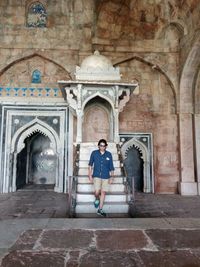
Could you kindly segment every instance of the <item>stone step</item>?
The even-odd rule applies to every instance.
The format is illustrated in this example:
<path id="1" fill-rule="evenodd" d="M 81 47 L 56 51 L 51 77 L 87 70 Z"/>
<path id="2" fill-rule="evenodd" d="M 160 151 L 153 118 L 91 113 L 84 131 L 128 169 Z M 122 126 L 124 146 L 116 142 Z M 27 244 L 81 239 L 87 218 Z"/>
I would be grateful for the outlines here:
<path id="1" fill-rule="evenodd" d="M 79 160 L 88 161 L 89 162 L 90 157 L 91 153 L 89 152 L 87 153 L 79 153 Z M 112 154 L 113 160 L 114 161 L 118 161 L 119 159 L 119 155 L 117 154 Z"/>
<path id="2" fill-rule="evenodd" d="M 88 176 L 80 176 L 77 178 L 77 182 L 80 184 L 86 184 L 84 183 L 88 184 L 89 183 L 89 179 Z M 118 184 L 123 183 L 123 181 L 126 181 L 126 178 L 124 177 L 114 177 L 113 183 L 115 184 L 116 183 L 120 183 Z"/>
<path id="3" fill-rule="evenodd" d="M 80 142 L 80 147 L 89 147 L 98 148 L 98 142 L 82 142 L 81 144 Z M 106 142 L 108 143 L 108 147 L 112 148 L 115 147 L 116 147 L 116 143 L 112 142 Z"/>
<path id="4" fill-rule="evenodd" d="M 88 167 L 86 168 L 79 168 L 78 173 L 78 175 L 88 175 Z M 122 174 L 121 168 L 115 168 L 114 175 L 119 176 L 123 175 Z"/>
<path id="5" fill-rule="evenodd" d="M 129 209 L 129 205 L 127 203 L 121 202 L 123 203 L 117 202 L 111 202 L 109 203 L 105 203 L 103 207 L 103 210 L 107 213 L 115 213 L 128 214 Z M 94 205 L 90 203 L 77 203 L 75 210 L 76 214 L 82 214 L 86 213 L 87 214 L 92 213 L 96 214 L 97 209 L 95 209 Z"/>
<path id="6" fill-rule="evenodd" d="M 80 169 L 81 167 L 88 168 L 88 160 L 79 160 L 79 165 Z M 113 164 L 116 169 L 117 167 L 120 168 L 121 166 L 120 165 L 120 161 L 116 160 L 118 161 L 113 161 Z"/>
<path id="7" fill-rule="evenodd" d="M 94 150 L 98 150 L 98 146 L 96 144 L 88 143 L 82 143 L 81 142 L 80 147 L 79 153 L 82 154 L 80 153 L 86 154 L 84 153 L 88 154 L 92 154 L 90 153 Z M 113 154 L 118 154 L 118 152 L 117 147 L 115 143 L 111 143 L 113 144 L 108 144 L 107 151 L 111 152 Z"/>
<path id="8" fill-rule="evenodd" d="M 93 184 L 78 184 L 77 187 L 77 193 L 92 193 L 94 192 L 94 188 Z M 110 187 L 109 191 L 112 192 L 125 192 L 125 185 L 123 184 L 111 184 Z"/>
<path id="9" fill-rule="evenodd" d="M 105 202 L 122 202 L 126 203 L 127 197 L 126 199 L 126 194 L 118 193 L 119 194 L 114 193 L 112 194 L 107 194 L 105 198 Z M 78 193 L 77 195 L 76 193 L 76 201 L 80 203 L 84 202 L 84 203 L 86 202 L 91 203 L 89 202 L 93 203 L 95 199 L 95 198 L 94 194 L 82 194 Z"/>
<path id="10" fill-rule="evenodd" d="M 99 149 L 97 145 L 98 144 L 92 145 L 84 143 L 83 145 L 81 142 L 80 147 L 80 149 Z M 106 149 L 110 151 L 110 150 L 114 150 L 118 148 L 117 147 L 116 144 L 108 144 L 107 148 Z"/>

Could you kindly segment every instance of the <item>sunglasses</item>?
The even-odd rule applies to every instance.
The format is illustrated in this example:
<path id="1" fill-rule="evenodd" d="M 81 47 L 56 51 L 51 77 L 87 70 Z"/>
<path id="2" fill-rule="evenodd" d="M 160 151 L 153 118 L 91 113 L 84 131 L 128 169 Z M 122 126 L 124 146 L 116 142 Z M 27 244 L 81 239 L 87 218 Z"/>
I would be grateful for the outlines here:
<path id="1" fill-rule="evenodd" d="M 101 145 L 101 144 L 98 146 L 102 147 L 106 147 L 106 145 Z"/>

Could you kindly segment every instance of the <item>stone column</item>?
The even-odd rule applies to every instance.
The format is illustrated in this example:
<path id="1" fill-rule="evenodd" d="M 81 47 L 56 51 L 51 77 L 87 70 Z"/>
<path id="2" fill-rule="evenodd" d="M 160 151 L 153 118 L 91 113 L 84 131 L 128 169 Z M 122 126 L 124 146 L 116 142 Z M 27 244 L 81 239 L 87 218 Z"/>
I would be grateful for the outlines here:
<path id="1" fill-rule="evenodd" d="M 197 195 L 197 183 L 195 182 L 194 165 L 194 153 L 193 132 L 193 121 L 192 114 L 180 114 L 179 117 L 179 135 L 180 141 L 179 139 L 180 155 L 180 176 L 181 180 L 179 184 L 179 190 L 181 195 Z"/>
<path id="2" fill-rule="evenodd" d="M 195 141 L 196 157 L 196 163 L 197 179 L 198 191 L 198 195 L 200 195 L 200 114 L 195 114 L 194 120 L 195 134 Z"/>
<path id="3" fill-rule="evenodd" d="M 119 142 L 119 112 L 118 108 L 114 110 L 114 141 L 117 145 Z"/>
<path id="4" fill-rule="evenodd" d="M 55 184 L 54 191 L 60 193 L 58 192 L 63 192 L 63 165 L 62 160 L 63 160 L 61 155 L 61 151 L 57 152 L 59 153 L 55 153 L 56 157 L 56 171 Z"/>
<path id="5" fill-rule="evenodd" d="M 12 192 L 15 192 L 17 190 L 16 185 L 17 174 L 16 176 L 17 172 L 17 154 L 18 156 L 17 152 L 14 152 L 13 155 L 13 168 L 12 177 L 13 175 L 12 180 Z"/>
<path id="6" fill-rule="evenodd" d="M 82 110 L 78 110 L 76 111 L 77 115 L 77 132 L 76 143 L 79 144 L 82 142 L 82 122 L 83 114 Z"/>

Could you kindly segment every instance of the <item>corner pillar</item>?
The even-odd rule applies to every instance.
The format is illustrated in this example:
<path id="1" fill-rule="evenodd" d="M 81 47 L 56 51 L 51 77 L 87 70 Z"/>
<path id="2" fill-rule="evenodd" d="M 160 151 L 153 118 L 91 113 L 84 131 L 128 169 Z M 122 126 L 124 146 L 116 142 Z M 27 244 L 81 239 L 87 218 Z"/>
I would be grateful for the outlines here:
<path id="1" fill-rule="evenodd" d="M 179 125 L 180 157 L 180 174 L 179 191 L 181 195 L 197 195 L 197 182 L 195 181 L 194 164 L 194 153 L 193 132 L 193 116 L 194 115 L 186 113 L 188 114 L 180 114 L 179 117 Z"/>
<path id="2" fill-rule="evenodd" d="M 82 128 L 83 118 L 83 114 L 82 110 L 78 110 L 76 111 L 77 115 L 77 132 L 76 143 L 79 144 L 82 142 Z"/>
<path id="3" fill-rule="evenodd" d="M 200 195 L 200 114 L 195 114 L 194 117 L 195 136 L 195 141 L 196 157 L 196 167 L 197 183 L 198 195 Z"/>

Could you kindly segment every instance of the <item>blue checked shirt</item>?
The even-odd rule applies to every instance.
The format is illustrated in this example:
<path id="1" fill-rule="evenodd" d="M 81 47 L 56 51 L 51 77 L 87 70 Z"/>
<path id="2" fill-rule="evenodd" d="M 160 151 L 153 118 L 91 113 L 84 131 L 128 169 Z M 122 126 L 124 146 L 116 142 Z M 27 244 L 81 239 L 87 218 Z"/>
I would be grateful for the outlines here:
<path id="1" fill-rule="evenodd" d="M 106 179 L 110 178 L 110 171 L 114 171 L 114 169 L 112 155 L 109 151 L 105 151 L 104 154 L 101 154 L 99 150 L 94 150 L 91 154 L 90 158 L 89 163 L 88 165 L 92 167 L 93 166 L 94 166 L 93 173 L 92 177 L 97 177 L 99 178 Z"/>

